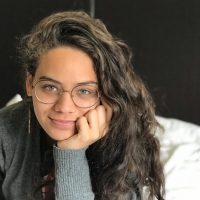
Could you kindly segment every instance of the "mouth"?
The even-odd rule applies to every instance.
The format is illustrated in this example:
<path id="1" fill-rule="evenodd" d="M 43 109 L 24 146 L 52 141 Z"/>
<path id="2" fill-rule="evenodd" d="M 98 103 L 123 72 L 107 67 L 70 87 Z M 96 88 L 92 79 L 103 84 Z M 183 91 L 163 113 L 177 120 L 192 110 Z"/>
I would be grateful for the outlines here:
<path id="1" fill-rule="evenodd" d="M 65 120 L 59 119 L 49 118 L 51 122 L 52 125 L 57 128 L 62 129 L 66 129 L 64 130 L 68 129 L 71 129 L 75 127 L 75 121 L 71 120 Z"/>

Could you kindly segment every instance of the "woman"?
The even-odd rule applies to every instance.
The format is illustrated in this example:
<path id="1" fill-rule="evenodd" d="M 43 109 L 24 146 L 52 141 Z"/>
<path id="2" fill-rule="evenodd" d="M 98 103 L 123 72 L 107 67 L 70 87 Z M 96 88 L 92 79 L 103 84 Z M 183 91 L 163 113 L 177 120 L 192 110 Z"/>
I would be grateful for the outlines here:
<path id="1" fill-rule="evenodd" d="M 0 110 L 0 137 L 1 141 L 0 156 L 0 167 L 1 199 L 12 200 L 34 199 L 83 200 L 102 199 L 109 200 L 138 200 L 144 198 L 144 189 L 148 190 L 145 194 L 150 200 L 155 197 L 159 200 L 164 199 L 164 181 L 162 167 L 159 158 L 159 142 L 154 136 L 158 124 L 155 118 L 154 107 L 151 97 L 140 78 L 133 71 L 131 53 L 127 45 L 123 42 L 109 33 L 104 25 L 100 20 L 91 18 L 84 12 L 73 11 L 56 13 L 45 18 L 34 27 L 31 32 L 22 39 L 20 48 L 21 58 L 26 74 L 26 87 L 27 97 L 22 102 Z"/>

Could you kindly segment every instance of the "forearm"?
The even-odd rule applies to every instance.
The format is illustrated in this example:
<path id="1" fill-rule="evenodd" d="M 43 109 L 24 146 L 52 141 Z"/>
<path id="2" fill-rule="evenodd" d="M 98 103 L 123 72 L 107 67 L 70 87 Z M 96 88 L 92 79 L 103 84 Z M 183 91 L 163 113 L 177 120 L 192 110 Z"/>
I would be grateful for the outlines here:
<path id="1" fill-rule="evenodd" d="M 55 192 L 56 200 L 94 200 L 94 193 L 93 195 L 91 184 L 88 163 L 85 154 L 85 149 L 77 150 L 62 150 L 56 147 L 54 147 L 54 151 L 55 171 Z"/>

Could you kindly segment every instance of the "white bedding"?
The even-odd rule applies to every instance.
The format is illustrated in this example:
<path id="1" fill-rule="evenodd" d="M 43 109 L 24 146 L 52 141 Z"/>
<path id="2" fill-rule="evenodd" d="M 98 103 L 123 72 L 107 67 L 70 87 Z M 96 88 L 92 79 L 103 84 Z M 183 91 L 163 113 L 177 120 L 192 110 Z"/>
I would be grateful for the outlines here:
<path id="1" fill-rule="evenodd" d="M 158 121 L 162 124 L 165 130 L 164 135 L 159 133 L 159 137 L 161 144 L 161 158 L 164 164 L 164 167 L 166 179 L 166 200 L 200 200 L 200 194 L 199 196 L 200 188 L 200 134 L 200 126 L 199 126 L 186 122 L 176 119 L 172 119 L 160 117 L 157 117 Z"/>

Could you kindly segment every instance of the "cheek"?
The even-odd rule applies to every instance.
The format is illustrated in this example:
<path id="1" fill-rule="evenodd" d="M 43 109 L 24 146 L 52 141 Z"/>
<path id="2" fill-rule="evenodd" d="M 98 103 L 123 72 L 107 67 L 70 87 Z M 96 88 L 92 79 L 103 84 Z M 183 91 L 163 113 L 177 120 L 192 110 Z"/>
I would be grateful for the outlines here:
<path id="1" fill-rule="evenodd" d="M 78 113 L 79 117 L 83 116 L 90 110 L 91 110 L 91 108 L 89 109 L 79 109 L 79 115 Z"/>
<path id="2" fill-rule="evenodd" d="M 34 111 L 39 122 L 43 121 L 43 119 L 51 108 L 51 106 L 47 104 L 43 104 L 39 102 L 38 101 L 33 99 L 33 103 Z"/>
<path id="3" fill-rule="evenodd" d="M 95 109 L 99 104 L 95 105 L 90 108 L 84 109 L 79 109 L 79 117 L 86 115 L 89 111 Z"/>

